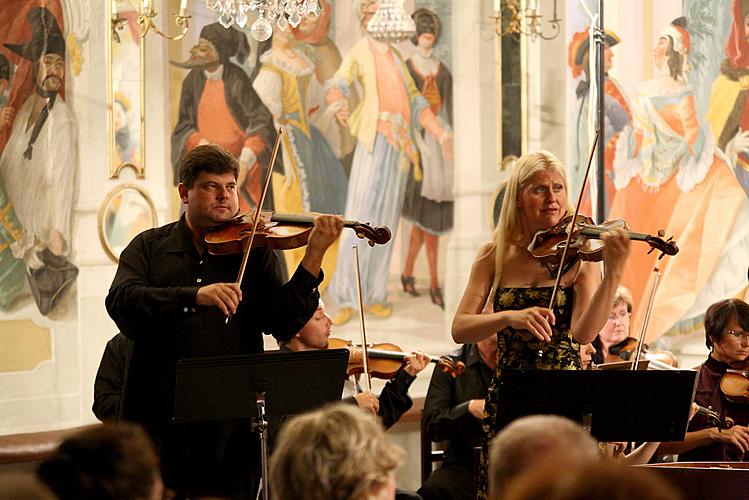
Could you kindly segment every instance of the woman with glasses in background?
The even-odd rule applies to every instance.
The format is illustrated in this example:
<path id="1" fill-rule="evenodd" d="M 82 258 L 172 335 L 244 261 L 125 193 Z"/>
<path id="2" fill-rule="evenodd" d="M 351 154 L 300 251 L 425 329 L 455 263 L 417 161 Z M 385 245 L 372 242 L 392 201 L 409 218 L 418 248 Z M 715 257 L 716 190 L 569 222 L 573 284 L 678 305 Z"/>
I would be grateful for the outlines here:
<path id="1" fill-rule="evenodd" d="M 749 446 L 749 402 L 729 402 L 720 390 L 720 380 L 727 370 L 749 370 L 749 304 L 739 299 L 732 298 L 720 301 L 710 306 L 705 315 L 705 341 L 710 352 L 706 361 L 700 366 L 694 402 L 715 412 L 723 419 L 730 417 L 736 423 L 731 429 L 721 430 L 702 415 L 696 415 L 691 421 L 684 441 L 662 443 L 658 454 L 679 454 L 679 461 L 747 461 Z"/>

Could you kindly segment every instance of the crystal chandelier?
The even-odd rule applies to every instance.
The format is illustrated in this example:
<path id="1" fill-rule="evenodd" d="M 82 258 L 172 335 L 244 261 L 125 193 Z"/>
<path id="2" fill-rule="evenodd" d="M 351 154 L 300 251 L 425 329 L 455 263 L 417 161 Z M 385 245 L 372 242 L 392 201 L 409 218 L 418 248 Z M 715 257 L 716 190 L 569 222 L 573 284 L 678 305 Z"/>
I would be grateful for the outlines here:
<path id="1" fill-rule="evenodd" d="M 377 40 L 388 43 L 395 43 L 409 39 L 416 34 L 415 24 L 412 18 L 406 12 L 404 6 L 404 0 L 379 0 L 377 10 L 367 26 L 367 30 L 372 37 Z"/>
<path id="2" fill-rule="evenodd" d="M 216 13 L 219 23 L 227 29 L 235 23 L 240 27 L 244 27 L 248 20 L 248 13 L 257 11 L 258 17 L 252 25 L 250 30 L 253 38 L 259 41 L 265 41 L 271 37 L 273 28 L 271 22 L 275 21 L 278 28 L 284 31 L 290 25 L 295 29 L 301 22 L 302 18 L 311 14 L 320 15 L 318 0 L 205 0 L 205 7 Z"/>

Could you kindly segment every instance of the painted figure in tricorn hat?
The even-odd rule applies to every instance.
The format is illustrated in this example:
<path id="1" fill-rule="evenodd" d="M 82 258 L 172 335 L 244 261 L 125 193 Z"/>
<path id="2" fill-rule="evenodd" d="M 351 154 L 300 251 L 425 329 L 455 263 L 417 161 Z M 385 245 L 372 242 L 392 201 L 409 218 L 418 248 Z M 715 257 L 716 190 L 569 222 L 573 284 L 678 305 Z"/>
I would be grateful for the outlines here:
<path id="1" fill-rule="evenodd" d="M 217 144 L 240 160 L 240 209 L 244 211 L 256 205 L 260 195 L 261 170 L 267 167 L 274 138 L 272 118 L 252 87 L 252 80 L 242 68 L 229 59 L 234 58 L 241 64 L 249 57 L 250 49 L 245 33 L 233 28 L 224 28 L 218 22 L 203 27 L 197 44 L 191 48 L 189 60 L 182 62 L 172 62 L 177 66 L 191 70 L 182 84 L 178 121 L 172 135 L 172 163 L 175 168 L 184 153 L 202 144 Z M 175 169 L 173 181 L 177 184 L 177 173 Z"/>
<path id="2" fill-rule="evenodd" d="M 592 142 L 592 136 L 588 128 L 590 76 L 589 55 L 590 44 L 589 33 L 585 30 L 573 34 L 568 50 L 568 65 L 570 66 L 573 78 L 583 76 L 576 89 L 576 94 L 580 102 L 576 119 L 576 136 L 571 173 L 571 189 L 574 195 L 579 191 L 589 156 L 589 146 Z M 613 184 L 613 162 L 616 139 L 624 127 L 631 124 L 631 112 L 627 97 L 619 83 L 609 75 L 613 62 L 613 54 L 611 48 L 621 42 L 620 38 L 610 30 L 605 30 L 604 63 L 604 89 L 605 137 L 601 138 L 605 145 L 605 167 L 606 173 L 604 181 L 606 188 L 606 213 L 608 213 L 615 191 Z M 590 196 L 585 196 L 585 205 L 581 209 L 591 214 L 591 203 Z"/>
<path id="3" fill-rule="evenodd" d="M 6 48 L 33 63 L 32 75 L 35 91 L 23 104 L 14 116 L 10 137 L 0 158 L 0 176 L 23 229 L 11 246 L 14 256 L 25 261 L 31 291 L 41 313 L 46 315 L 77 276 L 78 270 L 68 259 L 71 244 L 72 224 L 71 219 L 77 161 L 75 124 L 72 114 L 59 94 L 64 85 L 65 67 L 65 41 L 56 18 L 49 9 L 37 7 L 30 10 L 27 15 L 32 35 L 30 40 L 22 43 L 5 43 Z"/>

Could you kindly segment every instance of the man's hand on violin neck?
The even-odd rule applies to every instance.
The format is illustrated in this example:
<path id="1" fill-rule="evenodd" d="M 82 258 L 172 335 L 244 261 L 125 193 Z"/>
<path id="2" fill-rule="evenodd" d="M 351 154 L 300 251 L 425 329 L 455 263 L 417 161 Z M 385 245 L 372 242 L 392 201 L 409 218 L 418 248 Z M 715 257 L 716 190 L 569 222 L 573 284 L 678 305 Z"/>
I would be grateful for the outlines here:
<path id="1" fill-rule="evenodd" d="M 315 250 L 324 253 L 331 244 L 339 237 L 344 225 L 344 220 L 341 215 L 320 214 L 315 217 L 314 226 L 308 240 L 308 245 L 311 250 Z"/>
<path id="2" fill-rule="evenodd" d="M 410 375 L 414 377 L 427 366 L 431 361 L 429 356 L 419 351 L 415 351 L 414 353 L 404 356 L 404 360 L 406 363 L 404 370 Z"/>
<path id="3" fill-rule="evenodd" d="M 224 315 L 235 314 L 242 297 L 242 291 L 236 283 L 216 283 L 199 288 L 196 297 L 196 304 L 206 306 L 214 306 L 219 308 Z"/>

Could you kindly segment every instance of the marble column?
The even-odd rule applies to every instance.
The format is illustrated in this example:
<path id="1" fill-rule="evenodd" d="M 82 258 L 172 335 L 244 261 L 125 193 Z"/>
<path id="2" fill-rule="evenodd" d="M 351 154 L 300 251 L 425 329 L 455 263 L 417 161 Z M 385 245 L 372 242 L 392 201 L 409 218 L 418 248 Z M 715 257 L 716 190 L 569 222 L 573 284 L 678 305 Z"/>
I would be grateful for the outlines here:
<path id="1" fill-rule="evenodd" d="M 497 168 L 498 116 L 497 74 L 499 69 L 498 48 L 494 32 L 492 14 L 493 4 L 491 0 L 472 2 L 453 0 L 454 122 L 455 146 L 455 224 L 447 249 L 445 287 L 446 311 L 444 329 L 445 339 L 451 339 L 450 327 L 454 313 L 469 277 L 472 263 L 480 246 L 491 238 L 490 229 L 490 199 L 501 178 Z"/>

